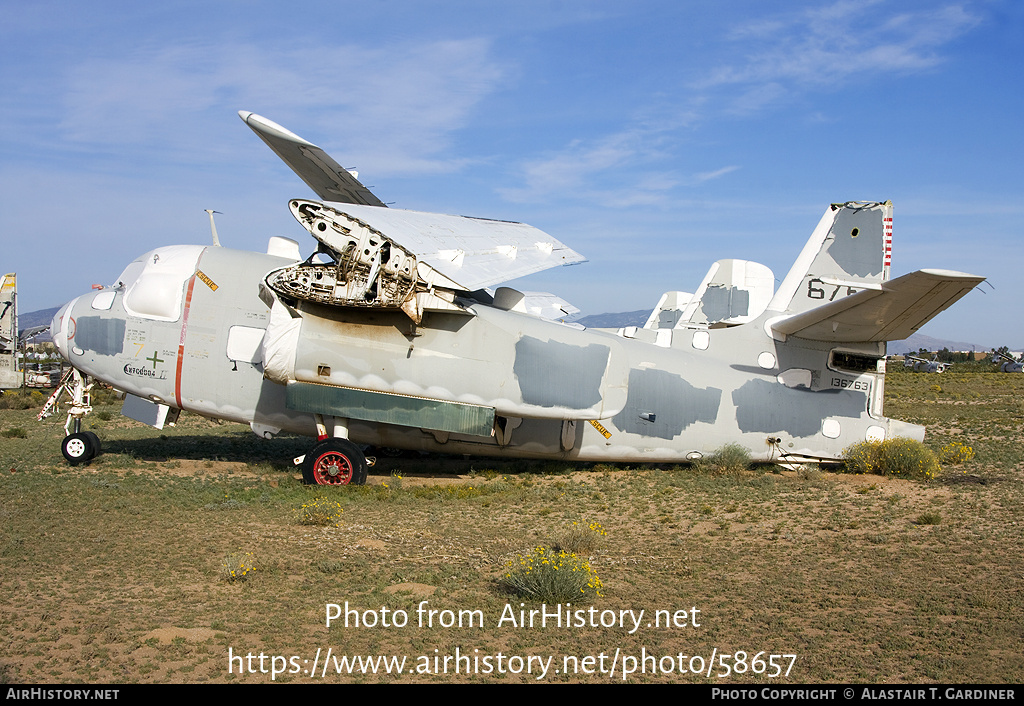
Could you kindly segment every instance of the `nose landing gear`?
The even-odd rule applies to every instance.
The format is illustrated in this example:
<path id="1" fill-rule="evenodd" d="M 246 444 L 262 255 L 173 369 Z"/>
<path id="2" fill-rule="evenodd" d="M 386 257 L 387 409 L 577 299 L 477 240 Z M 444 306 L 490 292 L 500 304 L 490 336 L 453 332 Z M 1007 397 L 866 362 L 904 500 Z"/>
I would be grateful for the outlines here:
<path id="1" fill-rule="evenodd" d="M 82 463 L 86 463 L 102 453 L 101 443 L 97 435 L 90 431 L 72 433 L 63 439 L 61 445 L 62 454 L 71 466 L 75 466 Z"/>
<path id="2" fill-rule="evenodd" d="M 92 386 L 87 377 L 72 367 L 63 377 L 60 384 L 50 397 L 37 417 L 40 421 L 56 412 L 60 397 L 66 392 L 70 400 L 65 428 L 66 437 L 61 441 L 61 450 L 64 457 L 72 466 L 88 462 L 102 453 L 101 442 L 95 433 L 81 430 L 82 420 L 92 409 L 90 400 Z"/>

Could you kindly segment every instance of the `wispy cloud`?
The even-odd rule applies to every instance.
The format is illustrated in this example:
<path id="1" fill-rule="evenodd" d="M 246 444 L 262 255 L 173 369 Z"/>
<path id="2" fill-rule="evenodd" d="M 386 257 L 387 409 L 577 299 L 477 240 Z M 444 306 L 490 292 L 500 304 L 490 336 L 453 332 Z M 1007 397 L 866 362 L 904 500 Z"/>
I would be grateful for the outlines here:
<path id="1" fill-rule="evenodd" d="M 712 171 L 700 173 L 696 175 L 696 182 L 703 182 L 717 179 L 738 169 L 740 166 L 732 165 Z"/>
<path id="2" fill-rule="evenodd" d="M 943 47 L 976 26 L 980 20 L 959 5 L 895 14 L 883 12 L 879 0 L 871 2 L 839 2 L 782 16 L 743 23 L 734 27 L 727 38 L 733 45 L 742 45 L 741 58 L 712 68 L 702 78 L 690 85 L 696 91 L 728 90 L 730 108 L 740 112 L 758 110 L 802 90 L 841 82 L 859 76 L 905 74 L 928 70 L 944 62 Z"/>
<path id="3" fill-rule="evenodd" d="M 668 126 L 645 123 L 644 127 L 634 127 L 621 132 L 589 140 L 575 140 L 562 149 L 526 162 L 521 167 L 522 186 L 498 190 L 500 195 L 513 202 L 541 201 L 553 199 L 595 202 L 608 206 L 621 207 L 664 204 L 669 200 L 671 192 L 680 185 L 691 184 L 722 175 L 736 167 L 730 167 L 705 177 L 685 175 L 674 169 L 665 169 L 664 165 L 674 152 Z"/>
<path id="4" fill-rule="evenodd" d="M 287 125 L 293 116 L 301 134 L 330 135 L 336 144 L 348 135 L 359 135 L 358 151 L 344 144 L 344 160 L 372 162 L 376 174 L 450 170 L 455 164 L 440 157 L 454 132 L 468 123 L 474 106 L 497 87 L 504 70 L 491 56 L 489 43 L 481 38 L 377 47 L 352 45 L 308 47 L 268 54 L 251 44 L 200 44 L 135 50 L 133 58 L 90 59 L 69 71 L 62 131 L 64 139 L 84 149 L 124 147 L 134 152 L 140 145 L 159 144 L 172 147 L 177 155 L 192 155 L 200 142 L 194 134 L 210 111 L 254 110 Z"/>
<path id="5" fill-rule="evenodd" d="M 684 135 L 725 115 L 747 119 L 763 115 L 799 97 L 830 92 L 848 82 L 931 70 L 945 62 L 947 46 L 976 26 L 981 20 L 959 5 L 902 12 L 902 5 L 881 0 L 844 1 L 737 21 L 720 38 L 708 37 L 700 56 L 687 56 L 685 74 L 695 78 L 682 82 L 676 95 L 665 92 L 652 96 L 649 105 L 636 107 L 631 124 L 606 136 L 568 142 L 563 149 L 524 161 L 520 173 L 523 185 L 501 191 L 505 199 L 524 201 L 556 197 L 631 204 L 669 203 L 681 187 L 693 187 L 735 172 L 737 165 L 696 172 L 697 164 L 688 170 L 674 148 L 685 140 Z M 806 122 L 829 122 L 830 116 L 816 109 L 801 116 Z M 664 162 L 674 160 L 672 170 L 665 171 Z M 643 170 L 651 170 L 658 178 L 651 179 Z"/>

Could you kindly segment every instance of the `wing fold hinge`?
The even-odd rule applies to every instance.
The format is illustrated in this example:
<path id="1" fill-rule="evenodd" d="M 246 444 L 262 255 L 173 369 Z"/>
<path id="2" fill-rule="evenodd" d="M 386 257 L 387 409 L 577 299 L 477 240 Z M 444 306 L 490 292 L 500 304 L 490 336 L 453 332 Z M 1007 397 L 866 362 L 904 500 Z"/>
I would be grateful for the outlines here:
<path id="1" fill-rule="evenodd" d="M 454 301 L 458 286 L 418 260 L 416 255 L 364 221 L 318 202 L 293 199 L 290 204 L 293 215 L 319 242 L 318 252 L 304 262 L 275 269 L 266 276 L 266 284 L 283 297 L 308 301 L 328 306 L 400 309 L 419 324 L 424 310 L 464 311 Z"/>

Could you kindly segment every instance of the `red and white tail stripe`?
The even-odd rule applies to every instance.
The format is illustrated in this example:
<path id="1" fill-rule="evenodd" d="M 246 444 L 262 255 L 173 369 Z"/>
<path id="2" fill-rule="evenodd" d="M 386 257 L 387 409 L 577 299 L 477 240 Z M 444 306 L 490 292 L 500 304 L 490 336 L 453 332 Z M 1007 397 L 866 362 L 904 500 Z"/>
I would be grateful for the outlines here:
<path id="1" fill-rule="evenodd" d="M 883 217 L 884 229 L 884 258 L 883 260 L 884 270 L 883 279 L 889 280 L 889 271 L 891 263 L 892 245 L 892 233 L 893 221 L 892 217 Z"/>

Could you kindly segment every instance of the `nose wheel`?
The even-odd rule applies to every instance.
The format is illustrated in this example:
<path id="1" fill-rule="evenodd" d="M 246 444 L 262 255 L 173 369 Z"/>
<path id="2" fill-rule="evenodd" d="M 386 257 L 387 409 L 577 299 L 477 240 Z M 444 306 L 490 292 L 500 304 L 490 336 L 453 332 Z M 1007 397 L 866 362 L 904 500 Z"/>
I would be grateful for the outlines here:
<path id="1" fill-rule="evenodd" d="M 64 438 L 61 445 L 62 454 L 71 466 L 75 466 L 90 461 L 102 452 L 100 440 L 94 432 L 77 432 L 69 435 Z"/>
<path id="2" fill-rule="evenodd" d="M 361 485 L 365 483 L 368 471 L 367 461 L 360 448 L 347 439 L 337 438 L 329 438 L 318 443 L 305 457 L 302 463 L 303 481 L 310 485 Z"/>

